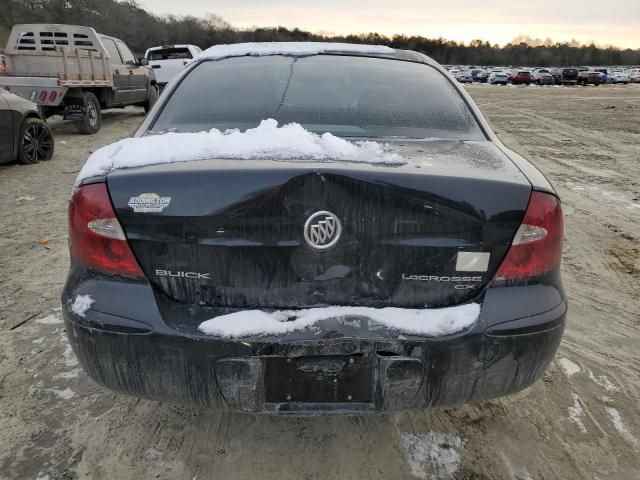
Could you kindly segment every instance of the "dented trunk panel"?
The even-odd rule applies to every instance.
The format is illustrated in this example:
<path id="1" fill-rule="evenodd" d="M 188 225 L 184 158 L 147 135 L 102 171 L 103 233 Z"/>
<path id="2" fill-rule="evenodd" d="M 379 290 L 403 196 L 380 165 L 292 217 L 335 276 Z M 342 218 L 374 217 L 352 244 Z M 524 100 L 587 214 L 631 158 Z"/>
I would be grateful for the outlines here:
<path id="1" fill-rule="evenodd" d="M 472 299 L 491 278 L 507 250 L 527 207 L 532 185 L 507 157 L 490 142 L 433 141 L 393 143 L 392 148 L 409 162 L 398 167 L 337 162 L 327 163 L 229 160 L 207 160 L 144 167 L 113 172 L 107 181 L 114 206 L 133 250 L 152 284 L 178 302 L 236 308 L 294 308 L 332 304 L 418 308 L 459 304 Z M 304 237 L 305 222 L 317 211 L 329 211 L 341 220 L 342 235 L 333 247 L 321 251 L 310 247 Z M 141 203 L 152 208 L 140 208 Z"/>

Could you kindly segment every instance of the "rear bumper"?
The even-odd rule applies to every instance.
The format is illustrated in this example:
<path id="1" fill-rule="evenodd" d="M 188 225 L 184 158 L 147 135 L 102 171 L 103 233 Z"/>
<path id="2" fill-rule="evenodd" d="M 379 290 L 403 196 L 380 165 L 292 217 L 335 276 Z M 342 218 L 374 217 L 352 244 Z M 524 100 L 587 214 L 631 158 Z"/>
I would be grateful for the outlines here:
<path id="1" fill-rule="evenodd" d="M 80 326 L 67 321 L 67 329 L 74 350 L 84 370 L 97 382 L 113 390 L 157 400 L 252 412 L 295 413 L 358 413 L 446 406 L 486 400 L 522 390 L 540 378 L 553 357 L 561 339 L 564 322 L 543 330 L 519 335 L 467 335 L 447 341 L 410 340 L 387 343 L 363 338 L 356 338 L 322 341 L 313 344 L 281 341 L 276 344 L 233 341 L 219 339 L 203 340 L 183 336 L 178 339 L 156 334 L 138 335 L 111 333 Z M 339 385 L 333 398 L 325 396 L 314 401 L 313 382 L 317 378 L 318 388 L 327 389 L 326 381 L 347 376 L 351 360 L 363 360 L 367 362 L 352 373 L 370 377 L 370 381 L 355 385 Z M 267 374 L 270 363 L 283 364 L 289 359 L 299 373 L 278 380 Z M 289 390 L 270 391 L 287 381 L 293 382 Z M 323 367 L 320 357 L 333 360 Z"/>
<path id="2" fill-rule="evenodd" d="M 82 288 L 77 293 L 97 295 L 97 288 L 112 301 L 99 299 L 84 317 L 79 317 L 68 308 L 75 294 L 68 284 L 63 295 L 63 314 L 70 342 L 82 366 L 91 378 L 110 389 L 155 400 L 203 406 L 223 410 L 288 414 L 353 413 L 380 412 L 441 406 L 483 401 L 522 390 L 540 378 L 556 352 L 564 329 L 566 307 L 561 292 L 540 289 L 529 292 L 491 289 L 486 293 L 481 314 L 476 325 L 466 332 L 446 338 L 431 338 L 408 335 L 375 326 L 364 318 L 344 318 L 320 323 L 318 331 L 292 333 L 268 337 L 229 339 L 202 335 L 194 328 L 178 323 L 163 309 L 164 321 L 148 310 L 155 301 L 149 285 L 130 285 L 116 303 L 121 306 L 136 298 L 136 303 L 128 306 L 133 317 L 147 316 L 142 320 L 112 314 L 118 313 L 109 284 L 91 281 L 79 284 Z M 539 304 L 561 300 L 556 306 L 536 315 L 505 317 L 504 311 L 516 306 L 526 297 Z M 111 303 L 113 313 L 99 311 Z"/>

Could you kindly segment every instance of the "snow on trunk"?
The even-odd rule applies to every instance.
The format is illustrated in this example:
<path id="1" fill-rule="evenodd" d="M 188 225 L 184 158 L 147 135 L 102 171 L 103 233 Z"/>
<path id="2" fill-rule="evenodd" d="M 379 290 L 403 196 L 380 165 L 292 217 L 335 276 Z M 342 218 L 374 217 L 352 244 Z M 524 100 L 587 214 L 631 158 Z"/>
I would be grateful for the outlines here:
<path id="1" fill-rule="evenodd" d="M 324 161 L 331 160 L 395 165 L 407 163 L 399 155 L 387 152 L 386 146 L 373 141 L 363 141 L 351 142 L 327 133 L 320 135 L 305 130 L 301 125 L 293 123 L 278 127 L 278 122 L 273 119 L 262 120 L 258 127 L 242 132 L 236 129 L 221 131 L 214 128 L 207 132 L 189 133 L 169 133 L 124 139 L 99 149 L 90 156 L 78 175 L 75 185 L 79 185 L 83 179 L 105 175 L 114 170 L 148 165 L 179 162 L 213 158 L 241 160 L 259 159 L 309 161 Z"/>

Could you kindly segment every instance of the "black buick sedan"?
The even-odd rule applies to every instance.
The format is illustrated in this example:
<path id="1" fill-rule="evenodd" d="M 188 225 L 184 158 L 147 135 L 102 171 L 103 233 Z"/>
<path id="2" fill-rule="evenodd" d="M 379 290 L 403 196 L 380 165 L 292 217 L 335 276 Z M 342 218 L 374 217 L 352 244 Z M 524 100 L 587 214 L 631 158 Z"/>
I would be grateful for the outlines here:
<path id="1" fill-rule="evenodd" d="M 567 305 L 560 278 L 563 224 L 560 202 L 551 184 L 533 165 L 501 144 L 470 97 L 438 63 L 417 52 L 351 45 L 294 43 L 214 46 L 188 65 L 168 88 L 134 136 L 94 154 L 79 177 L 69 207 L 71 267 L 61 300 L 70 343 L 88 375 L 110 389 L 153 399 L 244 411 L 289 414 L 363 413 L 440 406 L 482 401 L 522 390 L 540 378 L 555 354 L 563 333 Z"/>

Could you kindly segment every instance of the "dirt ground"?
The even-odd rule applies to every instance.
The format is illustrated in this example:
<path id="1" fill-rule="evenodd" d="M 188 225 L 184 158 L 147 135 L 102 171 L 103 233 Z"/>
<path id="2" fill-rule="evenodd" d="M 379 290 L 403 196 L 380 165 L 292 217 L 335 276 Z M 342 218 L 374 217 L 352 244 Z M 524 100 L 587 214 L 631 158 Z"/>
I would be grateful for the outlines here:
<path id="1" fill-rule="evenodd" d="M 550 177 L 564 201 L 566 236 L 563 270 L 570 306 L 567 329 L 559 353 L 543 379 L 520 394 L 478 405 L 381 416 L 313 418 L 290 418 L 221 413 L 141 400 L 110 393 L 92 382 L 79 368 L 64 334 L 59 311 L 59 295 L 67 270 L 66 205 L 74 178 L 90 152 L 129 133 L 144 119 L 141 109 L 105 112 L 102 132 L 94 136 L 77 135 L 71 125 L 52 120 L 57 140 L 55 157 L 47 164 L 32 166 L 9 165 L 0 167 L 0 349 L 0 479 L 143 479 L 245 479 L 401 479 L 640 479 L 640 86 L 586 88 L 488 87 L 479 85 L 467 87 L 501 137 L 511 147 L 528 157 Z"/>

